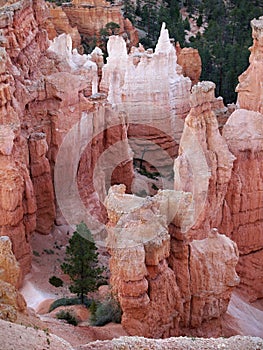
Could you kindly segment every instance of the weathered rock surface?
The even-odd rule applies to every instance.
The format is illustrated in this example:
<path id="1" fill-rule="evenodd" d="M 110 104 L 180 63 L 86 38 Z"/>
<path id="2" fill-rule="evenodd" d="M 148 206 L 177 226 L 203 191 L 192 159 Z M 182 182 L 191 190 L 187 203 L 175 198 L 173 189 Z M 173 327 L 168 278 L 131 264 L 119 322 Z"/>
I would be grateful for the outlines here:
<path id="1" fill-rule="evenodd" d="M 183 121 L 189 110 L 189 101 L 191 82 L 189 78 L 185 78 L 181 73 L 181 68 L 177 65 L 176 51 L 170 42 L 168 31 L 163 24 L 157 45 L 154 52 L 150 49 L 146 51 L 141 45 L 137 48 L 132 48 L 130 54 L 127 54 L 126 45 L 123 39 L 118 36 L 110 36 L 108 43 L 108 50 L 109 56 L 103 68 L 100 86 L 101 91 L 108 93 L 108 100 L 119 110 L 124 112 L 127 117 L 129 142 L 134 153 L 134 158 L 149 164 L 164 176 L 169 177 L 172 171 L 173 160 L 177 154 L 178 146 L 183 127 Z"/>
<path id="2" fill-rule="evenodd" d="M 14 322 L 17 317 L 17 311 L 25 311 L 26 305 L 24 298 L 22 296 L 16 289 L 19 283 L 19 280 L 21 276 L 20 272 L 20 268 L 18 264 L 12 251 L 12 245 L 9 236 L 2 236 L 0 239 L 0 319 L 8 320 Z"/>
<path id="3" fill-rule="evenodd" d="M 212 109 L 213 105 L 215 84 L 211 82 L 201 82 L 192 87 L 192 93 L 190 98 L 191 110 L 186 119 L 184 129 L 180 143 L 179 156 L 175 161 L 174 168 L 175 177 L 174 186 L 176 190 L 180 189 L 193 193 L 195 205 L 194 215 L 189 227 L 180 228 L 177 235 L 173 232 L 174 237 L 180 240 L 180 231 L 185 231 L 188 239 L 205 238 L 212 227 L 217 227 L 220 222 L 218 218 L 230 178 L 234 160 L 235 158 L 229 150 L 226 142 L 219 132 L 217 120 Z"/>
<path id="4" fill-rule="evenodd" d="M 0 279 L 3 281 L 13 285 L 13 286 L 17 286 L 20 276 L 20 268 L 18 264 L 12 251 L 12 245 L 10 240 L 8 236 L 1 236 L 0 239 L 0 264 L 1 268 Z"/>
<path id="5" fill-rule="evenodd" d="M 202 68 L 202 65 L 201 58 L 197 49 L 191 48 L 192 47 L 186 48 L 181 48 L 179 43 L 176 44 L 177 63 L 182 67 L 183 71 L 182 70 L 183 75 L 190 78 L 192 82 L 192 86 L 199 82 Z"/>
<path id="6" fill-rule="evenodd" d="M 221 228 L 237 243 L 240 254 L 239 265 L 238 263 L 237 270 L 241 278 L 241 288 L 243 288 L 252 300 L 262 297 L 263 274 L 260 262 L 263 256 L 263 177 L 262 179 L 263 170 L 262 166 L 263 162 L 263 114 L 242 109 L 237 109 L 230 117 L 223 129 L 223 134 L 228 144 L 231 151 L 236 157 L 228 190 L 223 205 L 222 221 Z"/>
<path id="7" fill-rule="evenodd" d="M 37 208 L 36 217 L 37 217 L 36 224 L 36 231 L 43 234 L 49 234 L 54 222 L 55 216 L 55 204 L 51 172 L 49 162 L 46 156 L 48 150 L 48 146 L 46 140 L 46 135 L 43 133 L 31 133 L 29 141 L 30 167 L 31 175 L 36 201 Z"/>
<path id="8" fill-rule="evenodd" d="M 172 338 L 161 340 L 146 339 L 142 337 L 122 337 L 118 339 L 114 339 L 111 341 L 98 341 L 85 345 L 79 347 L 78 350 L 87 350 L 91 349 L 98 350 L 108 350 L 137 349 L 143 350 L 172 350 L 176 349 L 181 350 L 196 349 L 203 349 L 214 350 L 224 348 L 231 350 L 248 350 L 246 349 L 254 350 L 263 349 L 263 340 L 260 338 L 254 337 L 247 337 L 235 336 L 227 339 L 225 338 L 212 339 L 196 338 L 183 338 L 185 337 Z"/>
<path id="9" fill-rule="evenodd" d="M 31 249 L 28 240 L 29 236 L 35 230 L 36 212 L 36 207 L 33 187 L 26 164 L 28 164 L 28 160 L 24 165 L 22 162 L 21 156 L 27 156 L 25 150 L 25 139 L 18 137 L 16 146 L 12 143 L 8 149 L 8 153 L 12 153 L 9 155 L 0 155 L 0 179 L 1 183 L 0 202 L 0 210 L 1 214 L 0 231 L 2 236 L 8 236 L 11 238 L 15 254 L 23 269 L 24 274 L 30 271 L 30 261 Z M 18 148 L 22 145 L 21 149 Z"/>
<path id="10" fill-rule="evenodd" d="M 195 240 L 190 243 L 190 277 L 191 283 L 190 287 L 191 293 L 191 318 L 190 323 L 192 327 L 200 326 L 202 322 L 218 318 L 226 312 L 233 288 L 239 283 L 239 278 L 235 270 L 238 260 L 238 250 L 236 244 L 232 242 L 224 235 L 220 235 L 216 229 L 212 229 L 207 238 L 201 241 Z"/>
<path id="11" fill-rule="evenodd" d="M 45 26 L 48 32 L 48 36 L 50 40 L 52 40 L 57 36 L 64 33 L 71 35 L 73 48 L 78 48 L 81 44 L 81 38 L 79 33 L 77 27 L 72 27 L 69 22 L 69 20 L 65 12 L 63 11 L 62 7 L 57 6 L 54 4 L 49 4 L 49 19 L 46 23 Z"/>
<path id="12" fill-rule="evenodd" d="M 189 195 L 188 193 L 171 191 L 165 192 L 160 191 L 154 198 L 143 198 L 125 194 L 125 186 L 119 185 L 111 188 L 105 202 L 110 220 L 108 224 L 108 246 L 111 256 L 110 262 L 111 278 L 114 293 L 118 296 L 123 311 L 122 324 L 125 330 L 131 335 L 142 335 L 155 338 L 167 337 L 187 333 L 190 326 L 192 334 L 201 335 L 205 323 L 213 320 L 214 333 L 218 335 L 220 327 L 220 318 L 226 311 L 233 287 L 240 282 L 235 270 L 238 258 L 238 253 L 235 243 L 228 238 L 213 231 L 204 241 L 194 241 L 185 247 L 188 251 L 188 256 L 184 259 L 183 250 L 181 253 L 182 257 L 180 262 L 182 271 L 178 272 L 168 261 L 173 252 L 170 245 L 171 241 L 167 226 L 169 211 L 168 206 L 171 212 L 176 212 L 174 221 L 182 222 L 181 216 L 189 215 L 182 204 Z M 188 278 L 190 306 L 185 302 L 182 289 L 186 282 L 182 285 L 179 280 L 183 270 L 187 271 Z M 208 334 L 207 328 L 204 334 Z"/>
<path id="13" fill-rule="evenodd" d="M 251 22 L 252 31 L 253 45 L 250 49 L 251 53 L 249 60 L 250 64 L 248 68 L 239 78 L 239 83 L 236 89 L 238 96 L 237 103 L 240 108 L 249 110 L 256 111 L 263 113 L 263 88 L 262 84 L 263 68 L 263 15 L 257 19 L 253 19 Z"/>
<path id="14" fill-rule="evenodd" d="M 73 347 L 67 342 L 63 339 L 53 334 L 51 334 L 46 331 L 38 329 L 24 325 L 21 325 L 0 320 L 1 329 L 0 333 L 1 345 L 2 349 L 15 349 L 13 348 L 22 349 L 39 349 L 62 350 L 73 350 Z"/>
<path id="15" fill-rule="evenodd" d="M 29 238 L 35 227 L 39 233 L 48 233 L 55 219 L 53 177 L 53 171 L 56 164 L 58 151 L 67 132 L 83 118 L 87 120 L 87 127 L 84 131 L 82 145 L 90 141 L 89 155 L 93 152 L 85 169 L 94 170 L 98 156 L 114 141 L 125 140 L 127 134 L 123 120 L 117 123 L 118 127 L 111 132 L 110 121 L 112 114 L 110 106 L 103 106 L 103 97 L 97 97 L 99 60 L 94 53 L 92 60 L 85 55 L 81 56 L 76 50 L 72 50 L 72 41 L 69 35 L 64 34 L 50 44 L 44 26 L 48 17 L 47 4 L 43 1 L 22 0 L 13 4 L 8 4 L 1 13 L 0 27 L 2 31 L 0 52 L 1 56 L 0 68 L 1 90 L 0 122 L 1 120 L 0 159 L 1 192 L 0 198 L 1 224 L 1 235 L 9 235 L 12 241 L 14 252 L 21 266 L 23 274 L 30 272 L 31 254 Z M 131 158 L 127 142 L 127 148 L 121 147 L 129 155 L 128 160 L 123 159 L 124 164 L 117 164 L 115 178 L 121 174 L 124 167 L 122 182 L 132 176 Z M 85 187 L 80 173 L 80 190 L 84 203 L 91 191 L 82 191 Z M 105 192 L 105 182 L 98 181 L 98 193 Z M 89 117 L 89 112 L 100 113 L 101 117 L 97 121 Z M 73 162 L 68 153 L 64 155 L 64 162 Z M 100 211 L 100 206 L 93 205 L 93 212 Z M 101 132 L 100 138 L 94 139 L 99 128 Z M 79 149 L 78 158 L 84 149 Z M 78 182 L 76 173 L 74 183 Z M 91 203 L 99 200 L 94 198 Z M 106 176 L 100 174 L 100 179 Z M 98 121 L 98 128 L 94 127 Z M 88 183 L 87 188 L 92 186 Z"/>
<path id="16" fill-rule="evenodd" d="M 104 0 L 98 0 L 94 1 L 86 0 L 82 1 L 74 0 L 69 4 L 63 4 L 62 9 L 66 14 L 72 26 L 77 27 L 80 34 L 84 36 L 90 38 L 95 37 L 99 38 L 101 29 L 105 28 L 107 23 L 113 22 L 119 25 L 119 33 L 122 34 L 127 33 L 129 38 L 129 45 L 138 45 L 138 34 L 136 29 L 134 28 L 129 20 L 123 18 L 120 4 L 112 4 Z"/>

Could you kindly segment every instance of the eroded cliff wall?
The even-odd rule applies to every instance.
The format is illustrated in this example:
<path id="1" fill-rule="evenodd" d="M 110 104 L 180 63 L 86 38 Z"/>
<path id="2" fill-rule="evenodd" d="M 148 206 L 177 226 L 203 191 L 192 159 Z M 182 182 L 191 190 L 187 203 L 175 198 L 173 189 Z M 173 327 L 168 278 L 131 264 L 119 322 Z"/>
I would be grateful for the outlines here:
<path id="1" fill-rule="evenodd" d="M 108 243 L 111 255 L 110 265 L 112 276 L 112 283 L 117 293 L 124 313 L 122 323 L 129 334 L 143 335 L 149 337 L 164 337 L 183 334 L 219 336 L 221 328 L 221 316 L 226 312 L 232 290 L 240 282 L 235 270 L 238 259 L 238 252 L 236 244 L 224 235 L 220 235 L 212 226 L 223 201 L 231 174 L 234 158 L 219 131 L 217 121 L 212 109 L 214 98 L 214 84 L 210 82 L 202 82 L 193 87 L 190 99 L 191 110 L 185 120 L 185 125 L 180 144 L 178 157 L 175 162 L 175 190 L 159 191 L 156 196 L 144 199 L 124 194 L 125 188 L 113 186 L 105 202 L 110 220 L 108 227 Z"/>
<path id="2" fill-rule="evenodd" d="M 69 130 L 83 119 L 87 120 L 82 146 L 90 140 L 93 146 L 86 149 L 88 161 L 85 168 L 89 175 L 84 178 L 79 174 L 80 191 L 84 202 L 94 191 L 93 187 L 87 182 L 88 190 L 82 191 L 85 186 L 84 181 L 93 181 L 92 172 L 99 154 L 106 148 L 112 138 L 123 140 L 126 136 L 124 123 L 118 120 L 115 124 L 123 129 L 122 133 L 105 131 L 110 124 L 112 114 L 110 105 L 102 102 L 100 96 L 90 99 L 91 95 L 97 93 L 98 85 L 98 76 L 97 65 L 86 56 L 79 55 L 76 50 L 72 52 L 72 42 L 70 37 L 64 34 L 50 45 L 46 32 L 43 28 L 48 15 L 47 7 L 44 1 L 23 0 L 0 8 L 1 44 L 1 60 L 0 64 L 1 82 L 1 108 L 0 112 L 1 128 L 0 150 L 1 186 L 0 206 L 1 212 L 1 234 L 11 237 L 14 252 L 22 268 L 23 275 L 30 271 L 31 251 L 29 240 L 31 233 L 36 229 L 39 233 L 48 234 L 56 218 L 53 175 L 59 149 Z M 131 157 L 127 148 L 127 159 L 125 163 L 124 178 L 122 176 L 122 164 L 118 170 L 123 182 L 133 175 Z M 102 180 L 96 189 L 100 194 L 105 192 L 105 186 Z M 74 163 L 68 154 L 64 154 L 64 161 L 68 164 Z M 93 212 L 100 212 L 100 203 L 93 205 Z M 94 140 L 96 133 L 100 127 L 102 134 Z M 77 184 L 77 173 L 73 181 Z M 93 202 L 99 201 L 95 195 Z M 82 147 L 79 156 L 83 151 Z"/>
<path id="3" fill-rule="evenodd" d="M 263 172 L 262 166 L 263 162 L 263 90 L 262 85 L 263 77 L 263 73 L 262 69 L 263 65 L 263 17 L 251 21 L 253 45 L 250 49 L 251 53 L 249 60 L 250 64 L 248 68 L 239 78 L 239 84 L 237 88 L 238 96 L 238 104 L 240 108 L 235 111 L 230 117 L 223 130 L 223 134 L 228 144 L 231 151 L 236 157 L 234 164 L 228 189 L 223 205 L 222 212 L 222 229 L 237 243 L 240 253 L 239 263 L 237 267 L 237 270 L 241 278 L 241 287 L 245 293 L 253 300 L 262 298 L 263 275 L 262 271 L 263 245 Z"/>
<path id="4" fill-rule="evenodd" d="M 123 17 L 120 4 L 111 4 L 110 2 L 103 0 L 93 1 L 87 0 L 81 1 L 73 0 L 70 4 L 64 3 L 62 7 L 70 22 L 73 27 L 77 27 L 80 34 L 87 38 L 91 39 L 97 38 L 97 41 L 100 37 L 100 33 L 101 29 L 105 29 L 106 25 L 111 22 L 115 23 L 119 25 L 119 32 L 122 36 L 125 32 L 128 37 L 127 43 L 130 47 L 138 44 L 138 32 L 133 26 L 129 19 Z"/>
<path id="5" fill-rule="evenodd" d="M 179 154 L 174 163 L 174 191 L 160 191 L 153 198 L 140 199 L 126 195 L 123 188 L 112 188 L 106 201 L 110 221 L 108 225 L 109 247 L 112 256 L 111 260 L 112 282 L 117 293 L 124 312 L 122 322 L 127 331 L 132 334 L 142 334 L 154 337 L 183 334 L 198 334 L 215 335 L 220 329 L 220 319 L 227 309 L 232 290 L 240 282 L 235 270 L 235 265 L 241 280 L 240 287 L 253 300 L 262 297 L 262 271 L 261 267 L 262 253 L 262 148 L 263 144 L 261 103 L 262 68 L 262 18 L 251 21 L 253 33 L 254 43 L 251 50 L 250 67 L 240 78 L 238 104 L 240 108 L 233 112 L 223 129 L 223 136 L 219 133 L 217 120 L 213 110 L 215 105 L 214 84 L 210 82 L 202 82 L 192 87 L 190 99 L 191 110 L 185 120 L 184 127 L 179 147 Z M 219 235 L 214 227 L 218 227 L 226 236 Z"/>

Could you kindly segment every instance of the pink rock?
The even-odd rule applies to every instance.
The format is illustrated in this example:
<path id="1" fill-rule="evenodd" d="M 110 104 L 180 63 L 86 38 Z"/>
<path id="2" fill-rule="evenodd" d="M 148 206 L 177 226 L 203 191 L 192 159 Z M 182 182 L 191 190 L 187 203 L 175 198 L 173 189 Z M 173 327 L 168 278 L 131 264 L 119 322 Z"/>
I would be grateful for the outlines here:
<path id="1" fill-rule="evenodd" d="M 178 59 L 177 58 L 177 63 L 182 67 L 183 71 L 183 75 L 190 78 L 192 82 L 192 85 L 195 85 L 200 79 L 201 72 L 202 68 L 202 64 L 200 56 L 198 50 L 190 47 L 188 48 L 181 48 L 179 42 L 177 42 L 176 45 L 176 51 Z"/>
<path id="2" fill-rule="evenodd" d="M 72 40 L 73 48 L 78 48 L 81 44 L 81 38 L 79 33 L 77 27 L 72 27 L 69 22 L 69 20 L 66 14 L 60 6 L 56 6 L 55 4 L 50 4 L 49 9 L 49 20 L 45 25 L 47 29 L 48 33 L 49 39 L 52 40 L 57 36 L 63 33 L 69 34 L 71 36 Z"/>
<path id="3" fill-rule="evenodd" d="M 263 26 L 262 27 L 263 20 L 262 16 L 257 19 L 253 19 L 251 22 L 252 31 L 253 45 L 250 49 L 251 53 L 249 60 L 250 64 L 248 68 L 239 78 L 239 83 L 236 89 L 238 96 L 237 103 L 240 108 L 249 110 L 256 111 L 263 113 L 263 89 L 262 85 L 263 67 Z"/>
<path id="4" fill-rule="evenodd" d="M 129 21 L 125 20 L 122 14 L 121 9 L 121 5 L 117 4 L 112 5 L 108 2 L 104 0 L 89 1 L 83 0 L 85 1 L 74 0 L 68 7 L 65 3 L 63 7 L 62 7 L 68 18 L 72 26 L 77 27 L 80 34 L 90 38 L 95 37 L 99 38 L 101 29 L 105 28 L 106 24 L 112 22 L 116 23 L 120 26 L 119 31 L 120 35 L 121 34 L 127 33 L 130 37 L 133 45 L 137 45 L 138 41 L 138 34 L 136 29 L 132 25 Z"/>
<path id="5" fill-rule="evenodd" d="M 29 145 L 30 159 L 31 175 L 34 188 L 34 192 L 36 199 L 37 211 L 36 230 L 40 233 L 45 234 L 49 234 L 54 222 L 55 218 L 54 188 L 53 187 L 51 172 L 50 166 L 46 155 L 48 148 L 47 142 L 46 141 L 45 134 L 41 133 L 35 133 L 30 135 Z"/>
<path id="6" fill-rule="evenodd" d="M 170 238 L 166 221 L 169 214 L 165 201 L 172 203 L 170 196 L 161 197 L 162 190 L 153 198 L 143 198 L 125 194 L 123 185 L 114 185 L 110 190 L 105 202 L 109 216 L 107 244 L 111 255 L 110 263 L 111 277 L 111 282 L 114 292 L 118 296 L 123 312 L 122 325 L 129 334 L 150 337 L 165 337 L 187 333 L 189 329 L 196 334 L 202 334 L 206 332 L 205 327 L 213 318 L 218 320 L 214 334 L 220 334 L 220 318 L 226 311 L 233 288 L 238 284 L 239 280 L 235 270 L 238 258 L 238 252 L 235 243 L 225 236 L 219 234 L 214 229 L 205 240 L 181 244 L 172 239 L 172 247 L 170 247 Z M 178 199 L 178 194 L 174 191 L 170 191 L 169 195 Z M 186 207 L 182 206 L 178 210 L 182 210 Z"/>
<path id="7" fill-rule="evenodd" d="M 241 288 L 249 295 L 252 301 L 262 297 L 262 270 L 259 264 L 263 242 L 262 228 L 263 226 L 263 198 L 262 193 L 263 183 L 261 174 L 263 170 L 262 165 L 263 131 L 262 126 L 263 116 L 261 113 L 242 109 L 238 109 L 231 115 L 223 129 L 223 134 L 229 146 L 229 148 L 236 158 L 234 165 L 230 182 L 223 206 L 223 213 L 221 227 L 237 244 L 240 252 L 240 261 L 237 268 L 241 278 Z"/>

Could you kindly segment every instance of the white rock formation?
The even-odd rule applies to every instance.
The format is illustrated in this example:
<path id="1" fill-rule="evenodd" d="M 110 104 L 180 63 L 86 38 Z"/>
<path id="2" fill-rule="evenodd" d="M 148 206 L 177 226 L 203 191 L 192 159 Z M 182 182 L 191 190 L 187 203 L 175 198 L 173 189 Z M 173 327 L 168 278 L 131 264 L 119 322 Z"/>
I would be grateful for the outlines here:
<path id="1" fill-rule="evenodd" d="M 72 71 L 82 70 L 86 70 L 91 72 L 92 78 L 92 94 L 98 93 L 98 80 L 97 67 L 96 63 L 92 61 L 88 55 L 80 55 L 76 49 L 72 50 L 72 39 L 70 35 L 64 33 L 57 37 L 52 41 L 50 41 L 50 46 L 48 49 L 49 52 L 54 52 L 64 59 L 67 64 L 68 64 Z"/>

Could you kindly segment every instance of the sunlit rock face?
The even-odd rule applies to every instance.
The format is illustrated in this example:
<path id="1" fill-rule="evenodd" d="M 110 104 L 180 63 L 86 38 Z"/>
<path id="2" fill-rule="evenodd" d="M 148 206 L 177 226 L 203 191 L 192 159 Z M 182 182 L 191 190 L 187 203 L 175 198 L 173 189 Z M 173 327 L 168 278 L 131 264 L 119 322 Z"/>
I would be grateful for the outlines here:
<path id="1" fill-rule="evenodd" d="M 6 320 L 14 322 L 17 317 L 17 311 L 24 311 L 26 307 L 26 304 L 21 294 L 17 292 L 16 288 L 19 284 L 19 280 L 21 277 L 21 273 L 19 265 L 16 260 L 14 255 L 12 251 L 12 245 L 9 236 L 1 236 L 0 239 L 0 297 L 0 318 Z"/>
<path id="2" fill-rule="evenodd" d="M 240 108 L 249 110 L 256 111 L 263 113 L 263 87 L 262 83 L 263 71 L 263 16 L 258 19 L 253 19 L 251 22 L 252 31 L 253 45 L 250 49 L 251 52 L 249 60 L 250 64 L 248 68 L 239 78 L 239 83 L 236 89 L 238 96 L 237 103 Z"/>
<path id="3" fill-rule="evenodd" d="M 45 23 L 45 27 L 47 30 L 49 39 L 52 40 L 57 36 L 64 33 L 66 34 L 70 34 L 72 41 L 73 48 L 78 48 L 81 44 L 81 37 L 76 26 L 74 27 L 70 26 L 69 20 L 66 14 L 61 7 L 51 3 L 48 3 L 49 9 L 49 18 L 47 22 Z"/>
<path id="4" fill-rule="evenodd" d="M 101 56 L 98 48 L 90 57 L 86 55 L 80 56 L 76 50 L 72 50 L 72 38 L 68 35 L 64 34 L 49 42 L 46 31 L 42 28 L 48 17 L 47 4 L 43 1 L 22 0 L 12 4 L 8 3 L 0 14 L 1 38 L 0 57 L 0 76 L 2 83 L 0 87 L 1 100 L 0 107 L 0 180 L 1 184 L 0 203 L 1 220 L 0 227 L 0 234 L 11 238 L 15 255 L 20 264 L 23 275 L 30 271 L 31 259 L 30 236 L 35 230 L 43 234 L 49 233 L 56 217 L 55 208 L 53 177 L 56 166 L 58 154 L 65 137 L 74 126 L 79 130 L 85 123 L 85 128 L 74 136 L 82 136 L 82 142 L 77 157 L 89 160 L 84 166 L 81 162 L 79 174 L 75 173 L 72 182 L 78 185 L 82 202 L 91 204 L 92 212 L 101 215 L 101 204 L 95 205 L 99 200 L 94 193 L 94 186 L 84 181 L 94 181 L 92 174 L 99 156 L 113 141 L 123 140 L 122 149 L 127 157 L 122 159 L 123 164 L 116 164 L 116 172 L 112 168 L 110 179 L 120 177 L 124 183 L 133 176 L 131 154 L 127 141 L 126 122 L 113 113 L 110 105 L 105 101 L 105 97 L 97 94 L 98 86 L 98 68 Z M 102 172 L 97 178 L 96 191 L 100 194 L 105 193 L 105 176 Z M 64 169 L 70 171 L 75 160 L 71 157 L 68 149 L 64 155 Z M 117 127 L 112 132 L 110 128 L 112 118 Z M 86 150 L 89 154 L 85 156 L 84 147 L 89 144 Z M 88 172 L 88 176 L 84 176 L 82 169 Z M 80 217 L 76 216 L 71 224 Z M 70 151 L 75 148 L 70 144 Z M 99 170 L 107 168 L 107 164 Z M 97 135 L 99 128 L 101 133 Z"/>
<path id="5" fill-rule="evenodd" d="M 173 264 L 169 263 L 173 253 L 171 249 L 171 239 L 168 228 L 168 215 L 167 207 L 172 208 L 177 212 L 176 217 L 177 223 L 181 222 L 184 215 L 189 215 L 189 209 L 192 203 L 190 194 L 180 191 L 161 191 L 155 196 L 151 198 L 142 198 L 131 195 L 125 194 L 125 186 L 119 185 L 111 188 L 105 202 L 110 220 L 108 224 L 108 246 L 111 256 L 110 263 L 112 291 L 118 296 L 123 311 L 122 324 L 129 334 L 157 338 L 173 336 L 184 334 L 203 334 L 216 335 L 220 334 L 220 318 L 226 312 L 232 290 L 240 281 L 235 271 L 238 255 L 236 244 L 227 237 L 218 233 L 214 228 L 205 240 L 195 240 L 183 247 L 178 244 L 177 263 L 182 270 L 173 269 Z M 188 197 L 188 206 L 182 205 Z M 189 297 L 190 305 L 186 302 L 185 297 Z M 187 270 L 188 280 L 183 277 Z M 188 287 L 188 295 L 184 292 Z M 184 249 L 188 250 L 185 256 Z"/>
<path id="6" fill-rule="evenodd" d="M 262 298 L 263 275 L 261 262 L 263 257 L 263 196 L 262 192 L 263 184 L 263 114 L 242 109 L 237 109 L 230 117 L 223 130 L 223 134 L 228 144 L 231 151 L 236 158 L 232 172 L 231 180 L 229 184 L 223 207 L 222 223 L 221 228 L 237 243 L 240 253 L 240 257 L 237 270 L 241 278 L 241 287 L 250 298 L 252 300 Z"/>
<path id="7" fill-rule="evenodd" d="M 91 0 L 77 1 L 73 0 L 70 4 L 64 3 L 62 6 L 63 11 L 65 12 L 68 18 L 71 25 L 78 28 L 79 33 L 85 37 L 92 38 L 96 37 L 100 39 L 100 32 L 108 23 L 113 22 L 119 25 L 119 33 L 129 37 L 127 44 L 130 46 L 138 44 L 138 33 L 129 20 L 124 18 L 122 13 L 120 4 L 112 4 L 104 0 L 90 1 Z"/>
<path id="8" fill-rule="evenodd" d="M 178 145 L 183 127 L 183 121 L 189 110 L 189 100 L 191 84 L 191 80 L 181 75 L 181 67 L 177 65 L 177 61 L 175 48 L 170 42 L 168 31 L 163 24 L 158 42 L 154 51 L 150 49 L 146 50 L 140 45 L 136 48 L 132 48 L 130 54 L 127 54 L 126 46 L 124 40 L 118 36 L 110 36 L 108 43 L 109 58 L 103 68 L 100 89 L 108 94 L 108 99 L 118 110 L 122 110 L 127 116 L 129 142 L 134 153 L 134 159 L 144 161 L 153 167 L 166 178 L 171 178 L 173 161 L 178 151 Z"/>
<path id="9" fill-rule="evenodd" d="M 211 225 L 217 222 L 226 192 L 235 158 L 229 150 L 226 142 L 219 132 L 216 118 L 211 108 L 214 100 L 214 84 L 210 82 L 202 82 L 193 87 L 190 99 L 191 110 L 185 120 L 185 125 L 179 147 L 179 155 L 174 164 L 174 190 L 159 191 L 154 197 L 139 198 L 125 193 L 125 187 L 112 187 L 105 202 L 109 216 L 108 233 L 108 244 L 111 256 L 110 264 L 113 287 L 119 298 L 123 311 L 122 323 L 128 333 L 153 337 L 165 337 L 182 334 L 218 336 L 220 332 L 221 316 L 226 312 L 232 290 L 240 282 L 235 270 L 238 259 L 238 252 L 236 244 L 224 235 L 220 235 Z"/>
<path id="10" fill-rule="evenodd" d="M 179 43 L 177 41 L 176 45 L 177 63 L 182 67 L 182 71 L 183 75 L 190 78 L 193 86 L 199 82 L 202 69 L 202 65 L 201 58 L 199 54 L 198 50 L 190 47 L 186 48 L 181 48 Z"/>

